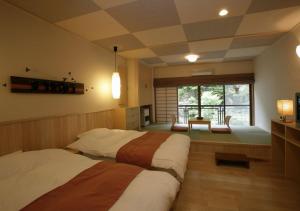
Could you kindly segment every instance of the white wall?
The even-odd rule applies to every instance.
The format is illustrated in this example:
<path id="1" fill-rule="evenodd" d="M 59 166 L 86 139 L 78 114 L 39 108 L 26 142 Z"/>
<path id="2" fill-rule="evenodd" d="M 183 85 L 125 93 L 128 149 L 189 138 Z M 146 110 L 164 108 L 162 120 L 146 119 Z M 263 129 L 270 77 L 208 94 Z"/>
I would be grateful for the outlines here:
<path id="1" fill-rule="evenodd" d="M 80 113 L 97 111 L 114 108 L 118 106 L 118 101 L 112 99 L 111 94 L 111 75 L 114 69 L 114 57 L 112 52 L 109 52 L 81 38 L 14 7 L 0 0 L 0 83 L 9 82 L 9 76 L 13 75 L 18 76 L 60 80 L 70 71 L 78 82 L 83 82 L 87 87 L 94 86 L 95 90 L 79 96 L 73 95 L 31 94 L 11 94 L 9 88 L 0 87 L 0 122 L 19 119 L 23 119 L 72 113 Z M 26 66 L 30 66 L 33 70 L 26 74 L 24 70 Z M 125 63 L 122 59 L 120 63 Z"/>
<path id="2" fill-rule="evenodd" d="M 255 118 L 256 126 L 260 127 L 270 132 L 270 120 L 273 118 L 278 119 L 279 117 L 276 110 L 276 99 L 295 99 L 295 92 L 300 92 L 300 58 L 297 57 L 295 51 L 296 46 L 300 43 L 300 27 L 293 30 L 284 36 L 255 60 Z"/>

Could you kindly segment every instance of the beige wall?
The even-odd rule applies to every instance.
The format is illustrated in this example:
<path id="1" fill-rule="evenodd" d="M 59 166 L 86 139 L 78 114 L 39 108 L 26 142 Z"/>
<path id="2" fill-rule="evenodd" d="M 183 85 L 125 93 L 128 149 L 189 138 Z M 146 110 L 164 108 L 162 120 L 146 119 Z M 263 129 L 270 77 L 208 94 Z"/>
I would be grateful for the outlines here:
<path id="1" fill-rule="evenodd" d="M 139 65 L 138 60 L 134 59 L 128 59 L 127 62 L 127 69 L 128 67 L 127 73 L 128 71 L 127 78 L 128 78 L 127 80 L 128 102 L 128 106 L 131 107 L 139 106 L 139 82 L 138 84 L 139 76 Z"/>
<path id="2" fill-rule="evenodd" d="M 146 105 L 151 104 L 153 104 L 153 68 L 139 62 L 139 60 L 135 59 L 128 59 L 127 62 L 128 72 L 127 76 L 128 80 L 128 105 L 129 107 Z"/>
<path id="3" fill-rule="evenodd" d="M 295 99 L 295 92 L 300 92 L 300 58 L 297 57 L 295 51 L 296 46 L 300 44 L 300 26 L 284 36 L 255 60 L 255 75 L 256 79 L 255 86 L 255 110 L 256 126 L 260 127 L 270 132 L 270 120 L 273 118 L 279 119 L 276 109 L 276 99 Z"/>
<path id="4" fill-rule="evenodd" d="M 139 99 L 140 105 L 146 105 L 153 104 L 153 68 L 150 67 L 140 63 L 139 66 L 139 75 L 140 73 L 139 82 Z"/>
<path id="5" fill-rule="evenodd" d="M 87 87 L 94 86 L 94 90 L 80 96 L 72 95 L 30 94 L 14 94 L 10 93 L 9 88 L 0 87 L 0 121 L 6 121 L 18 119 L 23 119 L 72 113 L 78 113 L 98 111 L 113 108 L 118 106 L 118 101 L 112 99 L 111 94 L 111 76 L 114 66 L 114 57 L 112 53 L 100 48 L 81 38 L 9 5 L 0 0 L 0 83 L 9 82 L 9 76 L 14 75 L 18 76 L 42 78 L 46 79 L 61 80 L 70 70 L 78 82 L 84 82 Z M 26 74 L 24 70 L 26 66 L 32 67 L 32 71 Z"/>
<path id="6" fill-rule="evenodd" d="M 253 66 L 253 62 L 251 61 L 242 61 L 238 62 L 233 62 L 213 63 L 199 64 L 183 65 L 173 66 L 163 67 L 159 67 L 154 69 L 154 78 L 161 78 L 176 77 L 180 77 L 191 76 L 194 70 L 195 71 L 202 71 L 213 70 L 214 74 L 228 74 L 247 73 L 251 73 L 254 71 Z"/>

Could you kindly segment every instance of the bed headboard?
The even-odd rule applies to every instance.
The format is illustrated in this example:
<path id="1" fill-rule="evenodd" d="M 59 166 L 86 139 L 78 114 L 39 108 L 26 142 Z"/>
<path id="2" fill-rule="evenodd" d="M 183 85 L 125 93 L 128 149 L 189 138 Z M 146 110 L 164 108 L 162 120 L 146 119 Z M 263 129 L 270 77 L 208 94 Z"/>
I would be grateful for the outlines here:
<path id="1" fill-rule="evenodd" d="M 76 140 L 76 135 L 82 132 L 95 128 L 100 127 L 113 128 L 113 110 L 107 110 L 98 112 L 82 114 L 75 114 L 62 116 L 50 117 L 35 119 L 0 123 L 0 156 L 6 154 L 19 150 L 27 151 L 30 150 L 35 150 L 49 148 L 63 148 Z"/>

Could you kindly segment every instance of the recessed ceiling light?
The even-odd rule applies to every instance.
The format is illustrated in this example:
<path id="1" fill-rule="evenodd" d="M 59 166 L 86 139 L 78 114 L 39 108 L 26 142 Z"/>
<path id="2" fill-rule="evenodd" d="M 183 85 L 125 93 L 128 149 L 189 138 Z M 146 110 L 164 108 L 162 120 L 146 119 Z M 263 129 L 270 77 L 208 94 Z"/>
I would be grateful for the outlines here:
<path id="1" fill-rule="evenodd" d="M 219 16 L 225 16 L 229 13 L 227 9 L 223 9 L 219 11 Z"/>
<path id="2" fill-rule="evenodd" d="M 192 54 L 185 56 L 185 59 L 192 63 L 196 62 L 197 60 L 200 56 L 195 54 Z"/>
<path id="3" fill-rule="evenodd" d="M 299 44 L 296 48 L 296 53 L 299 58 L 300 58 L 300 46 Z"/>

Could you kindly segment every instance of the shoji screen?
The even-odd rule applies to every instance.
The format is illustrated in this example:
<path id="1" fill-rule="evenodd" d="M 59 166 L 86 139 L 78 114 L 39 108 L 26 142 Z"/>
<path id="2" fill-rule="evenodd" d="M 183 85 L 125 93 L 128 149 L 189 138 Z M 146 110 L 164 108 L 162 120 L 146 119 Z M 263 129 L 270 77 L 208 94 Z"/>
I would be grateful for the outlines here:
<path id="1" fill-rule="evenodd" d="M 178 101 L 177 94 L 177 87 L 164 87 L 162 88 L 157 88 L 155 89 L 156 111 L 156 122 L 160 123 L 167 122 L 171 122 L 171 115 L 174 114 L 177 116 L 177 99 Z"/>

